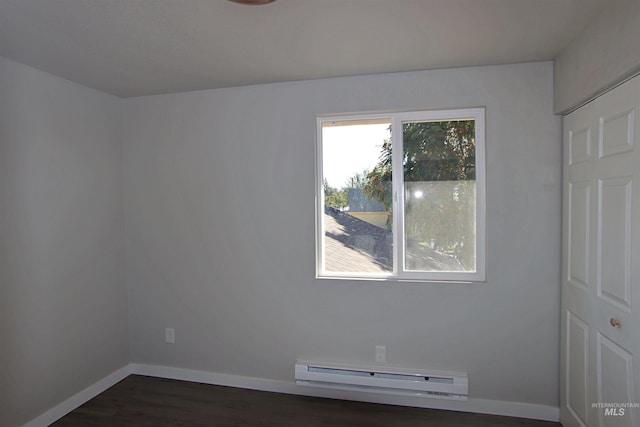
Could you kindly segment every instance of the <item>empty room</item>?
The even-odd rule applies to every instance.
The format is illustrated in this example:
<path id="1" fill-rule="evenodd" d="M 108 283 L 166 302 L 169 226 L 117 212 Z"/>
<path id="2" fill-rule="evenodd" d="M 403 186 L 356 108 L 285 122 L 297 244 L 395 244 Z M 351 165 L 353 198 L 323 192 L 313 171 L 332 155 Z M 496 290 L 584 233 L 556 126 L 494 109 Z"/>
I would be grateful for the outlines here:
<path id="1" fill-rule="evenodd" d="M 0 0 L 0 427 L 119 425 L 354 425 L 640 427 L 640 179 L 640 0 Z"/>

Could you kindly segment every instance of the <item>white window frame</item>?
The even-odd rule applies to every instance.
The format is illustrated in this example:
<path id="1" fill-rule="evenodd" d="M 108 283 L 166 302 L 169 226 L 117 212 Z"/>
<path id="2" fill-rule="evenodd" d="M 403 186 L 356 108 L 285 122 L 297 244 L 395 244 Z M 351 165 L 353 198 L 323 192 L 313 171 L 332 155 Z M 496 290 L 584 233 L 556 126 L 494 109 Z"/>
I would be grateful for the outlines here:
<path id="1" fill-rule="evenodd" d="M 476 108 L 397 112 L 369 114 L 353 114 L 334 116 L 318 116 L 316 122 L 316 160 L 316 278 L 365 279 L 402 281 L 447 282 L 481 282 L 486 280 L 486 184 L 485 145 L 485 108 Z M 407 271 L 403 269 L 404 261 L 404 183 L 402 159 L 403 148 L 402 143 L 402 122 L 465 120 L 475 120 L 476 143 L 475 160 L 476 203 L 476 271 L 465 272 L 455 271 L 426 272 L 422 271 Z M 322 126 L 324 122 L 356 121 L 367 122 L 388 119 L 392 126 L 391 136 L 393 145 L 392 167 L 393 197 L 392 211 L 393 215 L 393 271 L 387 274 L 336 272 L 323 271 L 324 261 L 324 203 Z"/>

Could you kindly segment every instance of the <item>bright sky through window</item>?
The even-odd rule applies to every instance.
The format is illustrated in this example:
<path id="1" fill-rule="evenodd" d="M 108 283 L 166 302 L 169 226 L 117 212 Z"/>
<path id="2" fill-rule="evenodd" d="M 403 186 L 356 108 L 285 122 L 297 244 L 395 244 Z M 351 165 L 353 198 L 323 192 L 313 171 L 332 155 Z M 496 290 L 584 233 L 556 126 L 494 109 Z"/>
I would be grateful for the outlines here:
<path id="1" fill-rule="evenodd" d="M 323 156 L 325 160 L 323 166 L 323 178 L 327 180 L 330 186 L 338 189 L 342 188 L 349 178 L 365 169 L 370 170 L 378 163 L 382 145 L 385 139 L 390 139 L 389 124 L 368 124 L 364 125 L 342 126 L 332 126 L 323 128 Z"/>

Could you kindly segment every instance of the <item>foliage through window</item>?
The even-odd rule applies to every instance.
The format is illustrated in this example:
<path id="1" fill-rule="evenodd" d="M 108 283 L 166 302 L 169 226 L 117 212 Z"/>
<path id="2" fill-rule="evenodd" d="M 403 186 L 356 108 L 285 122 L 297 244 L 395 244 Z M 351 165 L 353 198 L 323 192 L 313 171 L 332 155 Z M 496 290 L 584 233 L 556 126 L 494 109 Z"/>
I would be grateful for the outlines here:
<path id="1" fill-rule="evenodd" d="M 485 212 L 484 163 L 484 109 L 466 109 L 318 118 L 318 276 L 325 277 L 391 278 L 421 280 L 484 281 Z"/>

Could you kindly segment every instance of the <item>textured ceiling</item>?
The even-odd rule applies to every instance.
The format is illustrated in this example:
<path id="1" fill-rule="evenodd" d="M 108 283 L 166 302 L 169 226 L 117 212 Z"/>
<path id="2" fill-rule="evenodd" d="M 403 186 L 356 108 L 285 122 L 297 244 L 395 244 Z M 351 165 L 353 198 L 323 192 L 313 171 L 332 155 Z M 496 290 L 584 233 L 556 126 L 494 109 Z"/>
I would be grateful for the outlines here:
<path id="1" fill-rule="evenodd" d="M 123 97 L 328 77 L 454 67 L 550 60 L 613 0 L 280 0 L 266 6 L 244 6 L 224 0 L 0 0 L 0 55 L 99 90 Z"/>

